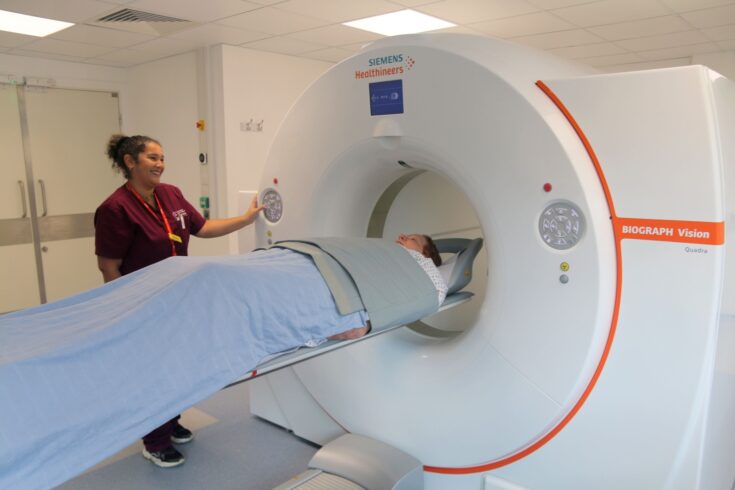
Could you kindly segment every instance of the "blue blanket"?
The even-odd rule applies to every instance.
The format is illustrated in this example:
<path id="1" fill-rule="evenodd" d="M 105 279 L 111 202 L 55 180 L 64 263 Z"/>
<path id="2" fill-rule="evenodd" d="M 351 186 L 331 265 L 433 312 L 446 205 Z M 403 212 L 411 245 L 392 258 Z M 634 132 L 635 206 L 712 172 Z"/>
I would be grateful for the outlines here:
<path id="1" fill-rule="evenodd" d="M 64 300 L 0 317 L 0 488 L 52 488 L 120 450 L 185 409 L 202 400 L 254 368 L 266 356 L 366 324 L 367 316 L 363 310 L 343 317 L 338 311 L 323 279 L 309 257 L 286 250 L 259 251 L 243 256 L 210 258 L 174 257 L 94 289 Z"/>

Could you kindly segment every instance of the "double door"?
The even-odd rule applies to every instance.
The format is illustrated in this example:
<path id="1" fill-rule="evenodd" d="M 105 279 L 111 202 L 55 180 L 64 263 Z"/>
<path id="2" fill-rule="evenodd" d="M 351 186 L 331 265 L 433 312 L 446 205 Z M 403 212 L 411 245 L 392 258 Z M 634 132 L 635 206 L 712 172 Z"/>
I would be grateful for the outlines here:
<path id="1" fill-rule="evenodd" d="M 0 142 L 4 170 L 0 176 L 0 313 L 12 311 L 59 299 L 101 284 L 102 276 L 98 270 L 94 250 L 93 214 L 96 207 L 124 180 L 113 169 L 105 154 L 106 144 L 112 134 L 120 132 L 119 104 L 117 94 L 112 92 L 33 87 L 22 85 L 0 84 Z"/>

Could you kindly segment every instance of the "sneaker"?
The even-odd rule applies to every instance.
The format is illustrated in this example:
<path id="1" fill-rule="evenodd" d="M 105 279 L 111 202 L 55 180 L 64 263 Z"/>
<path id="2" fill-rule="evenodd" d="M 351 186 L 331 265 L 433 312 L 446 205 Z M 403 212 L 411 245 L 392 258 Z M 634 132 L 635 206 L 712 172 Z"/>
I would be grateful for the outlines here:
<path id="1" fill-rule="evenodd" d="M 193 434 L 191 431 L 179 424 L 177 424 L 173 430 L 171 437 L 171 441 L 178 444 L 189 443 L 193 438 Z"/>
<path id="2" fill-rule="evenodd" d="M 144 458 L 150 461 L 155 465 L 161 467 L 166 468 L 179 466 L 185 462 L 183 455 L 177 450 L 172 445 L 160 451 L 150 452 L 144 448 L 142 453 Z"/>

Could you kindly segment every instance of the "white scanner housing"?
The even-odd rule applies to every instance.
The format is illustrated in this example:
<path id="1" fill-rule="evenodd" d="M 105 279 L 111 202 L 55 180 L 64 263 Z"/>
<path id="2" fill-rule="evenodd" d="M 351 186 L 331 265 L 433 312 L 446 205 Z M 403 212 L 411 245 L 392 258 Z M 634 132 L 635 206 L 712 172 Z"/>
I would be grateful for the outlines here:
<path id="1" fill-rule="evenodd" d="M 724 224 L 733 214 L 732 168 L 735 163 L 735 89 L 730 81 L 701 66 L 605 75 L 502 41 L 460 34 L 398 36 L 373 43 L 314 82 L 294 105 L 275 138 L 260 186 L 281 209 L 256 224 L 257 246 L 267 246 L 270 241 L 317 236 L 365 236 L 377 201 L 388 187 L 413 169 L 429 170 L 450 182 L 466 196 L 484 237 L 487 262 L 487 287 L 472 300 L 477 312 L 461 334 L 439 338 L 403 328 L 257 379 L 251 384 L 253 412 L 321 445 L 346 432 L 372 437 L 408 453 L 424 463 L 424 482 L 429 489 L 529 488 L 550 489 L 729 489 L 735 478 L 735 355 L 733 265 L 725 266 L 725 255 L 732 246 Z"/>

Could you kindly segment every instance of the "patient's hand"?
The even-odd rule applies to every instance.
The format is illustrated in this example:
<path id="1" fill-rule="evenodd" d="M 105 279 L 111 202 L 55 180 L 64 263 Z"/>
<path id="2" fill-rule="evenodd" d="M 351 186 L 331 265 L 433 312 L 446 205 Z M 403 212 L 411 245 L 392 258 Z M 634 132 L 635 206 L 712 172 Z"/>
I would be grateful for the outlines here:
<path id="1" fill-rule="evenodd" d="M 338 334 L 333 335 L 328 337 L 329 340 L 351 340 L 359 338 L 365 335 L 369 330 L 369 326 L 365 325 L 365 326 L 354 328 Z"/>

